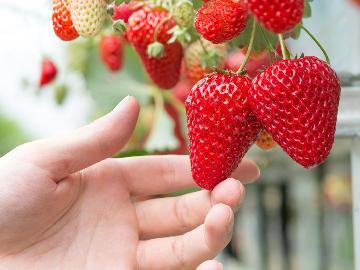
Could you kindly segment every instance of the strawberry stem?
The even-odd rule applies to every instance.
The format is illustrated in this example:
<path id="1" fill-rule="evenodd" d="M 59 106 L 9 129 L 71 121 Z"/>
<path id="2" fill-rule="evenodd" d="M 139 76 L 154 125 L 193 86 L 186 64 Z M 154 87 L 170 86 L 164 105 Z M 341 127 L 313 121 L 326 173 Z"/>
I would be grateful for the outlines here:
<path id="1" fill-rule="evenodd" d="M 322 45 L 320 43 L 315 37 L 315 36 L 311 34 L 311 33 L 305 26 L 301 24 L 301 29 L 305 31 L 310 37 L 317 45 L 323 53 L 326 59 L 326 61 L 330 66 L 330 59 L 326 51 Z"/>
<path id="2" fill-rule="evenodd" d="M 203 51 L 206 55 L 210 55 L 209 54 L 201 38 L 200 36 L 199 41 Z"/>
<path id="3" fill-rule="evenodd" d="M 152 125 L 152 127 L 156 126 L 160 118 L 162 112 L 164 108 L 164 100 L 162 95 L 161 90 L 156 87 L 152 87 L 154 88 L 149 88 L 151 89 L 151 93 L 153 97 L 154 101 L 154 117 Z"/>
<path id="4" fill-rule="evenodd" d="M 184 104 L 179 100 L 176 98 L 175 97 L 172 91 L 162 91 L 162 94 L 165 100 L 166 101 L 172 105 L 177 111 L 183 114 L 187 113 L 186 112 Z"/>
<path id="5" fill-rule="evenodd" d="M 283 57 L 283 59 L 290 59 L 289 51 L 286 48 L 283 35 L 282 34 L 278 34 L 279 42 L 280 44 Z"/>
<path id="6" fill-rule="evenodd" d="M 159 32 L 161 27 L 168 21 L 171 19 L 171 15 L 169 15 L 169 16 L 163 19 L 157 26 L 154 32 L 154 42 L 158 41 L 158 32 Z"/>
<path id="7" fill-rule="evenodd" d="M 263 27 L 260 24 L 260 27 L 259 27 L 261 31 L 263 38 L 264 39 L 266 43 L 269 56 L 270 61 L 271 65 L 274 61 L 274 56 L 273 52 L 276 51 L 269 40 L 264 31 Z"/>
<path id="8" fill-rule="evenodd" d="M 254 18 L 253 17 L 253 22 L 252 26 L 251 35 L 249 43 L 245 57 L 241 65 L 236 73 L 236 74 L 240 74 L 243 73 L 244 69 L 245 68 L 250 56 L 252 51 L 255 38 L 257 23 L 256 19 Z"/>

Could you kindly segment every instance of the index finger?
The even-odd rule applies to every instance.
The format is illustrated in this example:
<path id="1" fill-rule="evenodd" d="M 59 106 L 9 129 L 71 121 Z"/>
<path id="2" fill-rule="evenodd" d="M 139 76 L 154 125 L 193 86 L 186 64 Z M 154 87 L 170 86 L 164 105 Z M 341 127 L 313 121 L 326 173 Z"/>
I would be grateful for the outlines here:
<path id="1" fill-rule="evenodd" d="M 127 183 L 130 193 L 135 196 L 144 195 L 152 195 L 169 193 L 196 186 L 191 173 L 189 156 L 165 155 L 167 156 L 154 156 L 136 157 L 114 160 L 113 166 L 110 170 L 112 175 L 121 175 Z M 244 158 L 236 170 L 233 172 L 232 177 L 244 183 L 252 182 L 259 177 L 259 170 L 255 162 Z"/>

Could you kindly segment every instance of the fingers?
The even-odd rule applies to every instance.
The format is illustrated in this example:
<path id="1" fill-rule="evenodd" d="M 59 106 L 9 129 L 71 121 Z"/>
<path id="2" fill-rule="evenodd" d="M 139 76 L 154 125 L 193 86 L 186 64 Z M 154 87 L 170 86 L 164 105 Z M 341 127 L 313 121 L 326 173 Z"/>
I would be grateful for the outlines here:
<path id="1" fill-rule="evenodd" d="M 233 178 L 240 180 L 243 184 L 251 183 L 258 179 L 260 175 L 260 171 L 258 167 L 254 161 L 247 159 L 243 159 L 236 170 L 235 170 L 231 176 Z"/>
<path id="2" fill-rule="evenodd" d="M 130 192 L 135 196 L 160 194 L 174 192 L 183 189 L 196 186 L 193 180 L 190 167 L 189 156 L 175 156 L 169 155 L 167 156 L 155 156 L 128 158 L 114 161 L 114 165 L 111 170 L 112 175 L 122 175 L 127 182 Z M 234 173 L 233 176 L 244 183 L 251 182 L 259 177 L 259 170 L 256 164 L 252 161 L 244 159 Z"/>
<path id="3" fill-rule="evenodd" d="M 135 205 L 137 216 L 139 223 L 140 239 L 146 239 L 178 235 L 191 230 L 203 223 L 206 216 L 212 206 L 221 203 L 230 206 L 233 210 L 237 209 L 240 204 L 243 200 L 245 195 L 245 190 L 243 185 L 238 181 L 234 179 L 229 179 L 219 184 L 212 192 L 208 191 L 201 191 L 188 194 L 182 196 L 156 199 L 139 202 Z"/>
<path id="4" fill-rule="evenodd" d="M 196 270 L 221 270 L 223 269 L 223 265 L 219 262 L 218 262 L 215 260 L 211 260 L 207 261 L 201 264 Z"/>
<path id="5" fill-rule="evenodd" d="M 195 269 L 199 264 L 216 256 L 229 242 L 231 238 L 234 221 L 234 215 L 232 210 L 229 206 L 222 204 L 217 204 L 211 209 L 206 217 L 204 224 L 189 232 L 183 235 L 179 236 L 149 240 L 140 242 L 137 255 L 138 269 L 145 270 L 162 270 L 173 269 L 182 270 Z"/>
<path id="6" fill-rule="evenodd" d="M 66 136 L 50 139 L 42 140 L 27 144 L 16 150 L 14 154 L 18 154 L 23 160 L 26 159 L 44 169 L 49 171 L 54 180 L 60 180 L 69 175 L 111 156 L 119 151 L 128 140 L 132 133 L 138 117 L 139 107 L 136 100 L 132 97 L 127 97 L 110 113 L 89 125 L 79 129 Z"/>

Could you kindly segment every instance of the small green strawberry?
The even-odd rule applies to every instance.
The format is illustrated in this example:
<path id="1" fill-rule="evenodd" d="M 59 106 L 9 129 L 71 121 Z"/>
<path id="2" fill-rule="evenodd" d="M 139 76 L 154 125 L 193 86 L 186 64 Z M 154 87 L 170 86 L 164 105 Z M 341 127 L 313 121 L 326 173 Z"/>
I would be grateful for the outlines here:
<path id="1" fill-rule="evenodd" d="M 88 38 L 94 36 L 99 33 L 103 25 L 105 19 L 107 15 L 107 2 L 104 0 L 72 0 L 70 7 L 71 14 L 74 26 L 80 36 Z"/>
<path id="2" fill-rule="evenodd" d="M 192 26 L 194 22 L 194 18 L 195 14 L 193 5 L 191 1 L 187 0 L 180 0 L 175 6 L 173 12 L 173 17 L 175 20 L 178 26 L 182 28 L 188 28 Z"/>

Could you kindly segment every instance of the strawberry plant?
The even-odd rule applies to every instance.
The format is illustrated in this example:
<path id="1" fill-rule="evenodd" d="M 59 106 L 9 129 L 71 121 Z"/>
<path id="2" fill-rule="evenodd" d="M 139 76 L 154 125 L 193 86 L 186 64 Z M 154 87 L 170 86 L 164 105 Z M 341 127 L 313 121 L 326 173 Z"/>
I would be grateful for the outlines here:
<path id="1" fill-rule="evenodd" d="M 211 189 L 230 175 L 253 144 L 267 151 L 278 145 L 296 162 L 307 169 L 321 164 L 330 153 L 334 140 L 340 94 L 340 83 L 323 46 L 303 24 L 303 20 L 311 16 L 311 0 L 210 0 L 206 1 L 170 0 L 115 1 L 107 0 L 53 0 L 53 24 L 55 34 L 63 41 L 75 40 L 79 36 L 85 37 L 69 44 L 69 49 L 77 63 L 70 63 L 74 70 L 82 73 L 96 103 L 107 111 L 125 95 L 130 94 L 136 96 L 144 109 L 133 137 L 126 151 L 137 150 L 133 153 L 189 153 L 194 181 L 202 188 Z M 315 56 L 294 55 L 286 43 L 288 39 L 297 40 L 301 34 L 307 34 L 324 53 L 323 61 Z M 119 93 L 118 88 L 127 89 Z"/>

